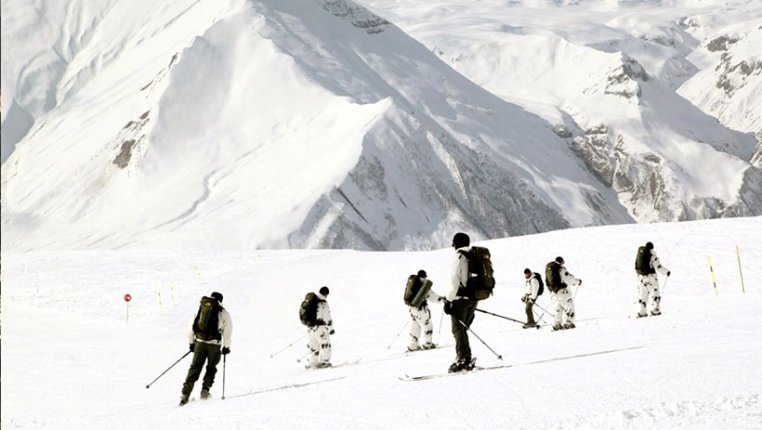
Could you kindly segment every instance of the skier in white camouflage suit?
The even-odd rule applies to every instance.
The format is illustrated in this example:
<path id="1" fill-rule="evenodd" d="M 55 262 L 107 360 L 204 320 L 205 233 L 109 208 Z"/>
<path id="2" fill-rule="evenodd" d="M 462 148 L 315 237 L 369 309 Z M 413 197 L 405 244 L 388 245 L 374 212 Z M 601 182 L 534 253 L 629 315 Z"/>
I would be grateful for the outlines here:
<path id="1" fill-rule="evenodd" d="M 556 308 L 555 322 L 552 328 L 553 331 L 575 328 L 575 312 L 573 296 L 567 287 L 578 286 L 582 284 L 582 280 L 576 278 L 564 267 L 565 261 L 560 256 L 546 266 L 546 284 L 551 293 L 551 299 L 555 302 Z"/>
<path id="2" fill-rule="evenodd" d="M 661 315 L 660 304 L 661 299 L 657 271 L 669 277 L 671 273 L 667 268 L 662 265 L 657 255 L 653 250 L 654 246 L 652 242 L 647 242 L 644 247 L 640 247 L 636 259 L 636 271 L 638 274 L 638 304 L 639 306 L 638 317 L 648 317 L 647 306 L 650 297 L 650 314 L 654 316 Z"/>
<path id="3" fill-rule="evenodd" d="M 327 297 L 329 294 L 329 290 L 326 286 L 322 286 L 317 295 L 317 313 L 316 324 L 309 326 L 308 331 L 309 338 L 308 345 L 310 357 L 308 368 L 317 368 L 332 367 L 330 362 L 332 351 L 330 336 L 334 334 L 333 322 L 331 317 L 330 308 L 327 302 Z"/>
<path id="4" fill-rule="evenodd" d="M 408 308 L 411 319 L 410 337 L 411 339 L 407 347 L 408 351 L 415 351 L 421 349 L 431 349 L 436 347 L 432 340 L 433 330 L 433 325 L 431 321 L 431 313 L 427 303 L 429 301 L 444 301 L 444 297 L 438 295 L 433 290 L 429 289 L 427 293 L 418 306 L 408 304 Z M 419 270 L 416 276 L 416 284 L 421 285 L 427 281 L 427 273 L 423 270 Z M 423 330 L 423 344 L 418 344 Z"/>

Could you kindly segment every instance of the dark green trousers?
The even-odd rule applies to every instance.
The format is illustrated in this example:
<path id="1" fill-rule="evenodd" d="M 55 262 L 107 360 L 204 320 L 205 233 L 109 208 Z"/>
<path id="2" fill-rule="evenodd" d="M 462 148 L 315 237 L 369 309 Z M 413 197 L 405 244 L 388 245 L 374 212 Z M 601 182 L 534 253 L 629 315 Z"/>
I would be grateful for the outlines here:
<path id="1" fill-rule="evenodd" d="M 452 331 L 456 345 L 456 361 L 470 361 L 472 357 L 469 341 L 467 328 L 460 324 L 461 320 L 468 328 L 472 324 L 475 314 L 475 310 L 477 306 L 477 301 L 468 299 L 460 299 L 452 302 L 450 317 L 451 317 Z"/>
<path id="2" fill-rule="evenodd" d="M 213 384 L 217 370 L 217 366 L 221 357 L 221 346 L 197 341 L 194 347 L 194 353 L 192 362 L 182 389 L 182 394 L 189 395 L 192 391 L 195 383 L 199 378 L 205 363 L 207 363 L 203 381 L 202 390 L 209 390 Z"/>
<path id="3" fill-rule="evenodd" d="M 534 301 L 527 299 L 526 302 L 525 310 L 527 317 L 527 323 L 531 324 L 535 324 L 533 309 Z"/>

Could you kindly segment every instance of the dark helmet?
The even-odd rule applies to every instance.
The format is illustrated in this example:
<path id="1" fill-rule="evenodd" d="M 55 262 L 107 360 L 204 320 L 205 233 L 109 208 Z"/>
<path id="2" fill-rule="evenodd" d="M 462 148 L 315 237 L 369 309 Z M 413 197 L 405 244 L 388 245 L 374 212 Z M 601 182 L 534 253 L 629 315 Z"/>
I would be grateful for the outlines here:
<path id="1" fill-rule="evenodd" d="M 324 296 L 328 296 L 329 292 L 329 288 L 325 286 L 324 286 L 320 288 L 319 293 Z"/>
<path id="2" fill-rule="evenodd" d="M 212 292 L 214 293 L 211 293 L 210 297 L 215 299 L 220 303 L 222 303 L 223 299 L 223 295 L 221 293 L 217 292 Z"/>
<path id="3" fill-rule="evenodd" d="M 427 278 L 427 274 L 425 270 L 420 270 L 417 272 L 417 276 L 421 278 Z"/>
<path id="4" fill-rule="evenodd" d="M 650 250 L 652 250 L 654 247 L 653 243 L 649 241 L 649 242 L 646 243 L 645 247 Z"/>

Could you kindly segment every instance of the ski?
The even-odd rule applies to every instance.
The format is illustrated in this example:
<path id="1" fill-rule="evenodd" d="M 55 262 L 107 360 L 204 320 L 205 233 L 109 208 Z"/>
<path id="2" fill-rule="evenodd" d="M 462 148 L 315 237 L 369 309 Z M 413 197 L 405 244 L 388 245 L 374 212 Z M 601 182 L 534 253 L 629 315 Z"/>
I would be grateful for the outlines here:
<path id="1" fill-rule="evenodd" d="M 549 363 L 559 361 L 582 358 L 608 354 L 644 348 L 644 346 L 632 346 L 622 348 L 572 355 L 546 359 L 523 363 L 518 363 L 490 366 L 482 367 L 476 366 L 472 371 L 463 371 L 451 373 L 440 373 L 425 375 L 412 376 L 407 374 L 398 378 L 402 381 L 410 382 L 444 377 L 470 374 L 488 370 L 493 370 L 513 367 Z"/>
<path id="2" fill-rule="evenodd" d="M 439 349 L 448 348 L 454 346 L 451 344 L 447 344 L 445 345 L 438 345 L 432 348 L 425 349 L 423 348 L 415 350 L 407 350 L 402 352 L 402 354 L 406 355 L 410 355 L 419 352 L 434 350 Z"/>
<path id="3" fill-rule="evenodd" d="M 348 360 L 335 364 L 330 365 L 332 366 L 323 367 L 319 367 L 305 366 L 306 371 L 307 370 L 316 370 L 329 369 L 333 369 L 341 367 L 355 365 L 360 363 L 362 359 L 356 359 L 352 360 Z"/>
<path id="4" fill-rule="evenodd" d="M 513 367 L 513 364 L 508 364 L 504 365 L 500 365 L 481 367 L 478 366 L 473 369 L 469 371 L 462 371 L 450 373 L 448 372 L 424 375 L 420 375 L 412 376 L 407 374 L 400 377 L 399 376 L 399 380 L 408 382 L 425 380 L 451 376 L 465 375 L 469 374 L 478 373 L 483 371 L 501 369 L 506 368 Z"/>

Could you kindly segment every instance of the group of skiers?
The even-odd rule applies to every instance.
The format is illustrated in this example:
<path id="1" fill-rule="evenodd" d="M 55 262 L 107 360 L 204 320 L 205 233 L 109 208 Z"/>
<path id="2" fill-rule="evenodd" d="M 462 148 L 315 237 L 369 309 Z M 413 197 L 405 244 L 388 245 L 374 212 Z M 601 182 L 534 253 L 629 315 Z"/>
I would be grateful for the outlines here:
<path id="1" fill-rule="evenodd" d="M 435 348 L 432 338 L 433 328 L 428 302 L 443 302 L 443 312 L 450 316 L 452 333 L 455 341 L 456 357 L 447 372 L 469 371 L 475 367 L 475 360 L 471 352 L 468 333 L 474 320 L 478 302 L 490 296 L 495 284 L 489 249 L 482 247 L 470 246 L 470 236 L 461 232 L 454 234 L 452 245 L 455 251 L 451 264 L 450 275 L 446 293 L 442 295 L 435 293 L 424 269 L 408 277 L 403 299 L 408 308 L 411 320 L 409 351 Z M 223 295 L 214 291 L 209 297 L 203 297 L 188 334 L 190 352 L 194 354 L 182 391 L 180 405 L 186 404 L 205 363 L 206 367 L 201 394 L 202 399 L 208 398 L 221 356 L 230 353 L 232 322 L 230 315 L 222 306 Z M 528 268 L 524 269 L 525 289 L 522 298 L 527 318 L 524 328 L 537 327 L 533 307 L 545 287 L 550 291 L 551 300 L 555 305 L 555 319 L 552 331 L 575 329 L 574 297 L 569 287 L 582 285 L 582 280 L 575 277 L 566 269 L 564 260 L 560 255 L 546 265 L 544 283 L 542 275 Z M 316 293 L 308 292 L 300 308 L 300 320 L 307 328 L 309 362 L 306 368 L 320 368 L 331 367 L 331 336 L 335 333 L 328 303 L 329 288 L 324 286 Z M 670 276 L 671 272 L 662 265 L 650 241 L 638 249 L 635 266 L 638 277 L 638 317 L 646 317 L 649 303 L 651 316 L 661 315 L 659 286 L 657 272 Z"/>

